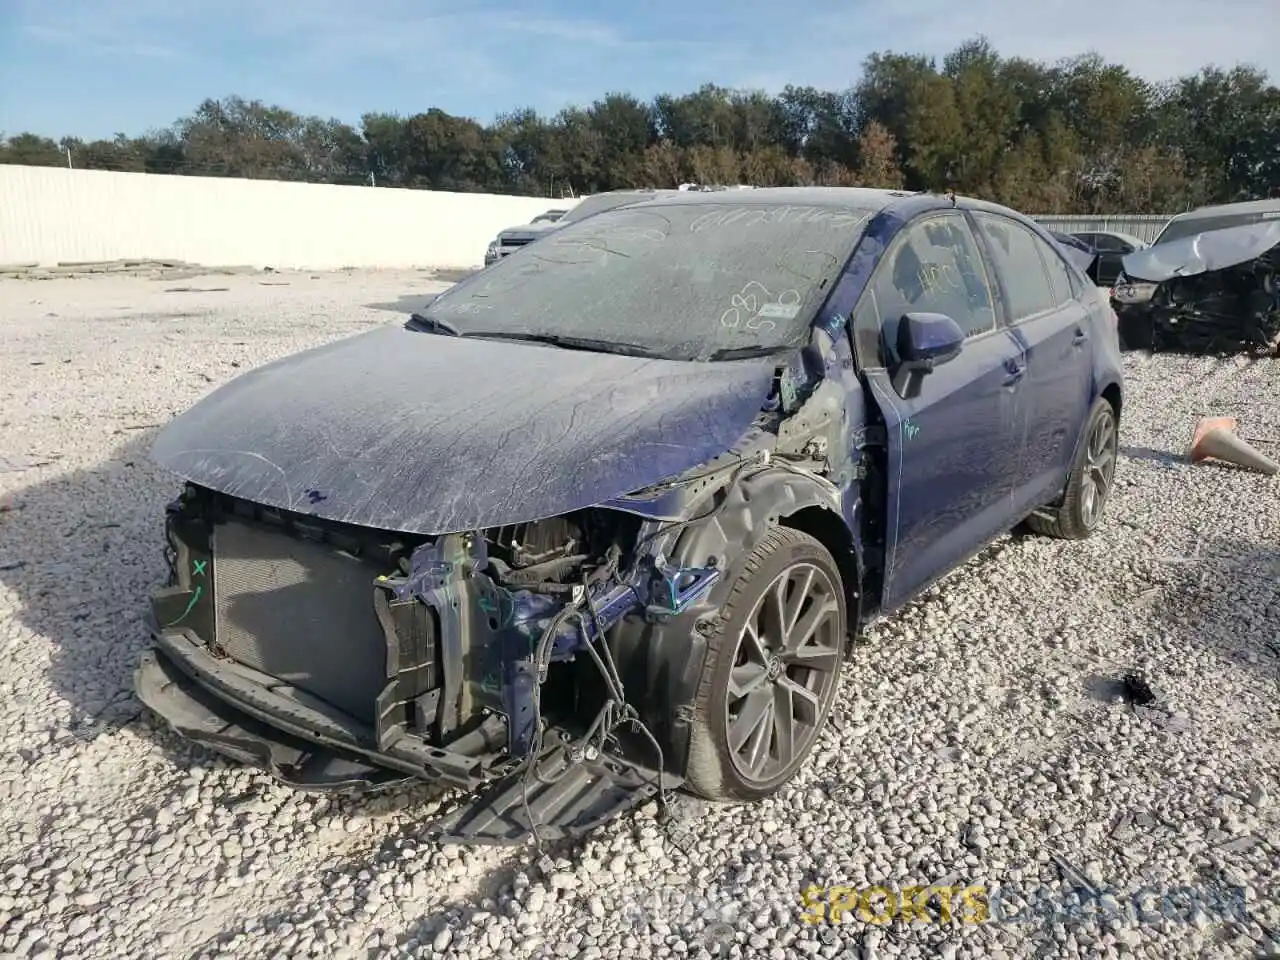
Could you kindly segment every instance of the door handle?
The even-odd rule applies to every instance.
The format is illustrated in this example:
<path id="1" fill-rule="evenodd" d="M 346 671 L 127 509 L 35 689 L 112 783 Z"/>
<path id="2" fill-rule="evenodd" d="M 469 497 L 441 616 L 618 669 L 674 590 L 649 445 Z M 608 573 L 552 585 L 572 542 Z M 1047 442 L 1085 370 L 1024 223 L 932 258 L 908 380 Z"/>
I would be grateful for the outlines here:
<path id="1" fill-rule="evenodd" d="M 1010 359 L 1005 361 L 1005 367 L 1007 374 L 1003 382 L 1003 386 L 1008 387 L 1014 386 L 1023 378 L 1026 367 L 1014 360 Z"/>
<path id="2" fill-rule="evenodd" d="M 1088 338 L 1088 333 L 1081 327 L 1077 327 L 1072 342 L 1073 346 L 1078 346 L 1084 343 Z"/>

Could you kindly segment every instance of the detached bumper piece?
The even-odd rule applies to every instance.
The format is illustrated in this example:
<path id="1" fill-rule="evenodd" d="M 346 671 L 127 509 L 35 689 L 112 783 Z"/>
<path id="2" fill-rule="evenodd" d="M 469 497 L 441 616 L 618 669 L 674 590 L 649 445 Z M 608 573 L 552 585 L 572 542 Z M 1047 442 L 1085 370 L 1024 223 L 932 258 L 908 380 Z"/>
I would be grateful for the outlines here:
<path id="1" fill-rule="evenodd" d="M 434 822 L 427 830 L 428 836 L 442 842 L 487 845 L 515 845 L 535 836 L 530 815 L 539 840 L 551 841 L 577 837 L 659 795 L 657 771 L 604 757 L 567 763 L 564 748 L 557 748 L 538 763 L 539 776 L 521 770 L 496 782 L 473 802 Z M 664 791 L 681 787 L 683 779 L 668 773 L 661 776 Z"/>
<path id="2" fill-rule="evenodd" d="M 386 767 L 388 774 L 371 773 L 361 778 L 374 788 L 413 778 L 441 782 L 472 790 L 505 773 L 512 763 L 495 749 L 505 738 L 505 723 L 497 715 L 443 749 L 426 744 L 416 737 L 404 737 L 382 750 L 374 728 L 361 726 L 302 691 L 238 663 L 213 659 L 201 646 L 175 633 L 156 636 L 157 648 L 145 655 L 134 679 L 139 698 L 180 733 L 222 753 L 263 764 L 282 782 L 308 789 L 359 788 L 360 782 L 333 783 L 327 778 L 311 781 L 302 772 L 316 769 L 301 763 L 300 756 L 341 757 L 364 768 Z"/>
<path id="3" fill-rule="evenodd" d="M 226 703 L 214 697 L 180 671 L 164 655 L 152 650 L 144 655 L 135 675 L 135 690 L 143 703 L 172 727 L 181 736 L 236 761 L 264 768 L 280 781 L 299 790 L 372 791 L 397 785 L 416 778 L 315 743 L 288 735 L 241 712 L 232 710 Z"/>
<path id="4" fill-rule="evenodd" d="M 145 653 L 135 675 L 135 688 L 141 701 L 183 737 L 234 760 L 265 769 L 277 780 L 298 790 L 368 793 L 423 779 L 421 775 L 394 770 L 359 753 L 323 744 L 284 732 L 277 718 L 270 724 L 230 705 L 224 692 L 215 697 L 158 649 Z M 515 845 L 534 837 L 546 841 L 580 836 L 658 795 L 658 772 L 604 756 L 567 763 L 565 749 L 559 746 L 540 760 L 536 776 L 523 770 L 494 781 L 473 800 L 428 826 L 427 835 L 441 842 L 486 845 Z M 665 790 L 677 789 L 683 780 L 665 773 L 661 782 Z"/>

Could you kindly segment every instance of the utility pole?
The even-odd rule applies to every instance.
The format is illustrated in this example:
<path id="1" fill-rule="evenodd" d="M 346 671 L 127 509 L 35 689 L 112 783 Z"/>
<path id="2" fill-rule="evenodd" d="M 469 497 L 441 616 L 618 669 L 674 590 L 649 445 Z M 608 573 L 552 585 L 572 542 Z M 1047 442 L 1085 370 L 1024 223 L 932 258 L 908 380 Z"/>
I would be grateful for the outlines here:
<path id="1" fill-rule="evenodd" d="M 68 169 L 73 169 L 71 151 L 71 150 L 68 144 L 65 148 L 67 159 L 67 165 Z"/>

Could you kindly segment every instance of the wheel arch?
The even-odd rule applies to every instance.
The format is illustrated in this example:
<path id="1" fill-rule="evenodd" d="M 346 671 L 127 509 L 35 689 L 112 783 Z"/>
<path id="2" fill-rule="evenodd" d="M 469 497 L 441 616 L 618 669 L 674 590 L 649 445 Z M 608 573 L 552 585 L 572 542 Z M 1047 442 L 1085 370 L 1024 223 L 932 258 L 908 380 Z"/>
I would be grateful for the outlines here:
<path id="1" fill-rule="evenodd" d="M 1121 386 L 1118 382 L 1113 381 L 1105 385 L 1101 392 L 1101 396 L 1109 402 L 1114 412 L 1117 423 L 1120 423 L 1123 404 L 1123 394 Z"/>
<path id="2" fill-rule="evenodd" d="M 801 508 L 779 518 L 779 524 L 811 535 L 830 552 L 835 560 L 841 576 L 847 603 L 848 632 L 852 638 L 861 628 L 860 611 L 862 595 L 862 573 L 857 544 L 848 526 L 840 514 L 824 506 L 815 505 Z"/>
<path id="3" fill-rule="evenodd" d="M 861 572 L 857 539 L 842 517 L 840 492 L 826 481 L 783 466 L 766 465 L 708 496 L 695 511 L 705 513 L 715 504 L 713 517 L 686 526 L 666 549 L 671 562 L 678 566 L 719 565 L 724 574 L 703 600 L 663 622 L 652 623 L 639 616 L 628 617 L 611 631 L 610 644 L 628 699 L 663 746 L 665 768 L 682 776 L 687 764 L 692 706 L 706 659 L 706 640 L 747 557 L 773 527 L 785 526 L 811 535 L 832 553 L 844 583 L 849 636 L 853 637 L 857 622 Z"/>
<path id="4" fill-rule="evenodd" d="M 1088 413 L 1081 423 L 1081 429 L 1073 444 L 1071 457 L 1063 482 L 1062 492 L 1054 503 L 1060 502 L 1061 496 L 1065 495 L 1066 485 L 1069 480 L 1072 467 L 1078 457 L 1080 449 L 1087 441 L 1090 416 L 1098 400 L 1105 400 L 1112 409 L 1118 430 L 1121 420 L 1121 414 L 1123 403 L 1123 394 L 1121 385 L 1114 380 L 1108 382 L 1091 398 Z"/>

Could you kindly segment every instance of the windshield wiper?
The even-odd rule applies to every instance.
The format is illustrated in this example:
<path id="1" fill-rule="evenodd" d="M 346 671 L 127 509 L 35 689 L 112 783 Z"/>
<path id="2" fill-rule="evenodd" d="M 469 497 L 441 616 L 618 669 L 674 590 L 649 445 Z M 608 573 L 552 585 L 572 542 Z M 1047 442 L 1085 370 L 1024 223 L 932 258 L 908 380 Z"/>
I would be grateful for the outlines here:
<path id="1" fill-rule="evenodd" d="M 445 321 L 425 316 L 414 312 L 405 324 L 405 329 L 418 332 L 435 333 L 441 333 L 456 337 L 461 335 L 457 328 Z"/>
<path id="2" fill-rule="evenodd" d="M 709 361 L 726 361 L 764 357 L 792 349 L 782 345 L 751 345 L 746 346 L 717 349 L 707 356 Z"/>
<path id="3" fill-rule="evenodd" d="M 659 359 L 665 358 L 662 353 L 651 348 L 640 345 L 578 336 L 497 331 L 479 331 L 462 334 L 468 338 L 485 338 L 540 343 L 568 349 Z"/>

